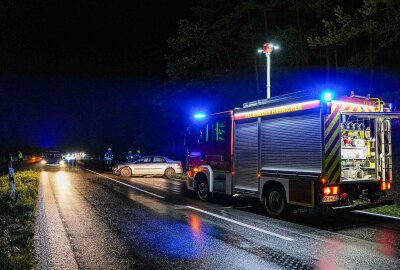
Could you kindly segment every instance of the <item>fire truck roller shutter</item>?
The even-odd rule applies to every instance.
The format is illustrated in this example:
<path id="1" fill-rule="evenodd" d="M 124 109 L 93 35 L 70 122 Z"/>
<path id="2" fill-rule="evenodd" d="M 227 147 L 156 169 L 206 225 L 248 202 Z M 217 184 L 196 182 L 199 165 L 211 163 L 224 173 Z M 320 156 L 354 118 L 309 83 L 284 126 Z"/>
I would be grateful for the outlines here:
<path id="1" fill-rule="evenodd" d="M 257 178 L 258 168 L 258 120 L 256 117 L 255 119 L 238 121 L 235 124 L 234 161 L 235 174 L 234 179 L 234 186 L 235 188 L 253 191 L 258 191 L 258 182 Z"/>
<path id="2" fill-rule="evenodd" d="M 322 138 L 321 119 L 320 112 L 313 112 L 299 115 L 272 118 L 263 118 L 261 124 L 261 171 L 268 171 L 268 170 L 305 173 L 321 173 L 322 167 Z"/>

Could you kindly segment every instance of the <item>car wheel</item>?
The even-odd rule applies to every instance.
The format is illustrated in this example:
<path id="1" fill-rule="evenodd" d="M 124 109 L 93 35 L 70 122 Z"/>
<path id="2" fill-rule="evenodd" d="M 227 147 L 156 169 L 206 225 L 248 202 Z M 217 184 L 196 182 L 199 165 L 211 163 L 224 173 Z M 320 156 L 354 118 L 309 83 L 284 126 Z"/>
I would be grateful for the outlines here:
<path id="1" fill-rule="evenodd" d="M 121 176 L 126 177 L 130 177 L 132 173 L 131 169 L 128 167 L 123 167 L 120 172 Z"/>
<path id="2" fill-rule="evenodd" d="M 202 180 L 198 185 L 197 189 L 197 193 L 200 200 L 205 201 L 209 199 L 209 189 L 207 181 Z"/>
<path id="3" fill-rule="evenodd" d="M 169 178 L 169 179 L 174 177 L 175 175 L 176 174 L 174 169 L 172 168 L 168 168 L 164 171 L 166 172 L 164 173 L 167 178 Z"/>
<path id="4" fill-rule="evenodd" d="M 281 188 L 277 187 L 272 187 L 270 188 L 269 188 L 264 199 L 264 202 L 265 208 L 267 212 L 271 217 L 278 218 L 282 218 L 286 217 L 288 210 L 288 206 L 286 201 L 286 197 L 284 192 Z"/>

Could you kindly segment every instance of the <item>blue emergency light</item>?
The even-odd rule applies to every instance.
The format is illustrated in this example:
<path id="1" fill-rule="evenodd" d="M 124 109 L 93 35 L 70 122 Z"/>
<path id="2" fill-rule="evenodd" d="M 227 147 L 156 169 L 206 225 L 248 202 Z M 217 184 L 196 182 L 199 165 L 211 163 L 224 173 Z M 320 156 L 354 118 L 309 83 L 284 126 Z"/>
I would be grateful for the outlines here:
<path id="1" fill-rule="evenodd" d="M 333 96 L 331 92 L 324 92 L 322 98 L 323 96 L 323 101 L 328 102 L 332 101 L 332 98 Z"/>
<path id="2" fill-rule="evenodd" d="M 206 114 L 201 112 L 196 113 L 194 114 L 194 118 L 197 120 L 205 119 L 206 118 Z"/>

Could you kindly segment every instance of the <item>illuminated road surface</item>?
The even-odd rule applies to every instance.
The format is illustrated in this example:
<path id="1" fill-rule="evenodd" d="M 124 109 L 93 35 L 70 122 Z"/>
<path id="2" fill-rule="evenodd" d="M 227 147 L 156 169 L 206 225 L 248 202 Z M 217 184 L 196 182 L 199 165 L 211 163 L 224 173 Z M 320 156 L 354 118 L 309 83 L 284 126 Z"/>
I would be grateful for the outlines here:
<path id="1" fill-rule="evenodd" d="M 160 178 L 120 178 L 109 173 L 95 172 L 75 168 L 42 172 L 35 239 L 39 268 L 44 269 L 364 269 L 400 269 L 400 222 L 353 213 L 333 218 L 315 218 L 292 222 L 276 220 L 264 216 L 257 208 L 241 204 L 239 208 L 233 209 L 226 200 L 217 199 L 212 203 L 199 202 L 186 192 L 182 182 Z"/>

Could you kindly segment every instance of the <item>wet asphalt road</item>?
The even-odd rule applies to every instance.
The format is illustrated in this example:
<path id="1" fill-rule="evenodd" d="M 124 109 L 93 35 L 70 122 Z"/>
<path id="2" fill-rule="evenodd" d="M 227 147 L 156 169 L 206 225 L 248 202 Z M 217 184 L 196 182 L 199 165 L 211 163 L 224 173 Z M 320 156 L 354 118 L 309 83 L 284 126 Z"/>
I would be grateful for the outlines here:
<path id="1" fill-rule="evenodd" d="M 41 181 L 35 239 L 36 252 L 40 268 L 47 269 L 365 269 L 400 269 L 400 221 L 354 213 L 348 213 L 341 216 L 304 218 L 288 221 L 283 221 L 266 217 L 260 208 L 244 200 L 232 207 L 231 201 L 222 197 L 214 198 L 212 202 L 200 202 L 184 189 L 184 182 L 156 177 L 146 178 L 124 178 L 97 170 L 93 172 L 78 168 L 65 168 L 58 170 L 45 170 L 41 172 Z"/>

